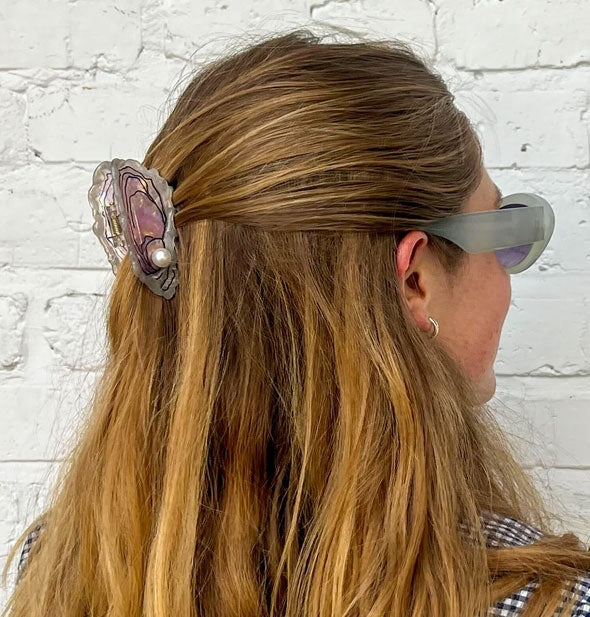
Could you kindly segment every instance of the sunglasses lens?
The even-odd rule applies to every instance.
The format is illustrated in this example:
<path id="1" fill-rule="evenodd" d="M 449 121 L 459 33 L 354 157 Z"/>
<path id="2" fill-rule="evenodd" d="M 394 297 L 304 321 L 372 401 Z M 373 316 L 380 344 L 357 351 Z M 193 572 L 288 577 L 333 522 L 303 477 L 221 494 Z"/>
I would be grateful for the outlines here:
<path id="1" fill-rule="evenodd" d="M 526 258 L 530 251 L 532 244 L 496 250 L 495 252 L 501 265 L 506 268 L 515 266 L 522 262 Z"/>
<path id="2" fill-rule="evenodd" d="M 516 266 L 524 260 L 530 252 L 533 245 L 531 243 L 518 246 L 495 250 L 496 255 L 501 265 L 506 268 Z M 508 204 L 502 207 L 502 209 L 513 208 L 528 207 L 523 204 L 513 203 L 515 204 Z"/>

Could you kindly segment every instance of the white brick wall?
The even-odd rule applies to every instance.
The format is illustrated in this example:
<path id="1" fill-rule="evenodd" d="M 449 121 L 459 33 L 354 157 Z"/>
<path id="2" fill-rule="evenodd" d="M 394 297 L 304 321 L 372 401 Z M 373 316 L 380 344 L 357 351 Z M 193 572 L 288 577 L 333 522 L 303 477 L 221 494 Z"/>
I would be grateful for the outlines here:
<path id="1" fill-rule="evenodd" d="M 334 23 L 369 35 L 402 38 L 433 58 L 467 113 L 476 121 L 483 141 L 488 169 L 505 194 L 523 190 L 539 192 L 552 202 L 556 212 L 556 228 L 549 247 L 536 265 L 512 279 L 513 305 L 507 317 L 496 363 L 498 417 L 547 496 L 563 511 L 565 525 L 587 539 L 590 534 L 590 173 L 589 159 L 590 3 L 584 0 L 273 0 L 0 0 L 0 213 L 0 566 L 15 537 L 41 508 L 55 472 L 83 413 L 102 353 L 103 297 L 113 278 L 104 253 L 91 232 L 91 216 L 86 196 L 95 164 L 114 156 L 141 158 L 167 110 L 167 100 L 179 78 L 191 70 L 190 56 L 198 60 L 227 47 L 230 37 L 314 24 L 317 20 Z"/>

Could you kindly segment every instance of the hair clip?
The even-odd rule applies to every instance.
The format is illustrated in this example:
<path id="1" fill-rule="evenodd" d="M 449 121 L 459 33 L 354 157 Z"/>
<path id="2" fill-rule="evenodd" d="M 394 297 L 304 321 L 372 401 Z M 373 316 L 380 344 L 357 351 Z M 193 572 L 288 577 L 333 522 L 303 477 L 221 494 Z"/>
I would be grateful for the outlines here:
<path id="1" fill-rule="evenodd" d="M 93 231 L 100 241 L 115 275 L 125 255 L 129 253 L 134 274 L 154 293 L 168 299 L 174 296 L 178 282 L 177 259 L 175 242 L 178 236 L 174 220 L 175 208 L 172 202 L 172 188 L 155 169 L 148 169 L 136 160 L 130 159 L 124 160 L 115 158 L 111 161 L 104 161 L 98 165 L 93 174 L 93 182 L 87 196 L 94 216 Z"/>

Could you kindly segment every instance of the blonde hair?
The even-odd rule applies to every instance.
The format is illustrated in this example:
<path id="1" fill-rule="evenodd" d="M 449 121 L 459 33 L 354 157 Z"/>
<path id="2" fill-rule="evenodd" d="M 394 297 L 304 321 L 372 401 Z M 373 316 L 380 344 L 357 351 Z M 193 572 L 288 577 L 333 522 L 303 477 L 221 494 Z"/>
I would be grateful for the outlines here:
<path id="1" fill-rule="evenodd" d="M 49 507 L 21 535 L 10 554 L 3 577 L 23 537 L 41 520 L 45 526 L 6 610 L 14 617 L 196 617 L 353 617 L 471 617 L 532 580 L 540 582 L 522 616 L 552 615 L 565 585 L 590 567 L 590 554 L 573 534 L 556 535 L 550 532 L 550 516 L 530 478 L 516 461 L 489 406 L 478 403 L 471 382 L 445 348 L 419 331 L 406 308 L 396 275 L 396 243 L 413 224 L 459 213 L 482 179 L 482 150 L 476 134 L 439 75 L 402 41 L 327 43 L 307 29 L 269 37 L 205 66 L 184 90 L 143 160 L 173 184 L 179 234 L 179 288 L 173 301 L 156 296 L 136 279 L 126 258 L 116 278 L 108 304 L 108 358 L 92 401 L 92 411 L 54 490 Z M 481 518 L 485 511 L 508 515 L 541 528 L 545 535 L 531 545 L 508 548 L 486 547 Z M 458 273 L 464 256 L 460 249 L 438 237 L 429 238 L 449 273 Z"/>

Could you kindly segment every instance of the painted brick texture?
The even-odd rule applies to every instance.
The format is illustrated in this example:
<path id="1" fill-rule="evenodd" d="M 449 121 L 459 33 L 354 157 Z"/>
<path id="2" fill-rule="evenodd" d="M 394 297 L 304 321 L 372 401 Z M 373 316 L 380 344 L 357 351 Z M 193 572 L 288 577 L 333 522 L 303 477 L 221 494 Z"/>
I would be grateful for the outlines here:
<path id="1" fill-rule="evenodd" d="M 551 243 L 539 261 L 522 275 L 512 276 L 512 305 L 506 319 L 496 362 L 498 418 L 542 489 L 564 515 L 566 526 L 588 541 L 590 534 L 590 171 L 590 38 L 590 1 L 581 0 L 295 0 L 0 0 L 0 207 L 2 215 L 0 230 L 0 566 L 18 534 L 40 509 L 69 440 L 82 418 L 103 354 L 104 297 L 113 277 L 105 255 L 91 231 L 92 219 L 86 196 L 95 165 L 114 156 L 140 159 L 166 114 L 180 77 L 187 74 L 194 62 L 225 49 L 233 40 L 324 21 L 372 36 L 404 39 L 433 60 L 481 135 L 489 173 L 505 194 L 528 190 L 546 196 L 556 211 L 556 226 Z"/>

